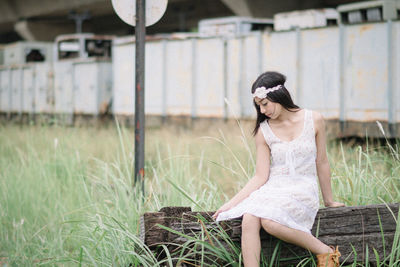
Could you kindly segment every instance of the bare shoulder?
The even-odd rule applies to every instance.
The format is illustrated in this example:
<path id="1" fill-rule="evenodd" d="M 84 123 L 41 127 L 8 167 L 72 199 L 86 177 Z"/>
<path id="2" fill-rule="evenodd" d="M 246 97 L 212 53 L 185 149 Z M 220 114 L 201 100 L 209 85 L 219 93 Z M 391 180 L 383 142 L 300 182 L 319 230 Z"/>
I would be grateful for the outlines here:
<path id="1" fill-rule="evenodd" d="M 325 123 L 324 118 L 322 114 L 316 111 L 312 111 L 313 116 L 314 126 L 316 134 L 318 134 L 320 131 L 325 129 Z"/>

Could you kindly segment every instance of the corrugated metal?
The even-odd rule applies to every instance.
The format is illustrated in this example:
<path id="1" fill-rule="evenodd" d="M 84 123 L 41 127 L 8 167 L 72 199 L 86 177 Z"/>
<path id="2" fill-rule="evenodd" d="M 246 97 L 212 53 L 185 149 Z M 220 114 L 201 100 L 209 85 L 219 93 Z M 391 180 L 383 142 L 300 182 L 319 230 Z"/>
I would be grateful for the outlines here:
<path id="1" fill-rule="evenodd" d="M 150 73 L 145 78 L 145 110 L 146 114 L 157 115 L 162 115 L 163 111 L 162 107 L 165 100 L 163 96 L 163 46 L 162 42 L 159 41 L 146 44 L 145 54 L 146 61 L 145 66 L 145 73 Z M 133 87 L 127 88 L 134 94 Z M 135 105 L 131 105 L 131 110 L 133 111 Z M 134 58 L 131 63 L 134 64 Z M 131 75 L 133 77 L 134 75 L 134 71 Z"/>
<path id="2" fill-rule="evenodd" d="M 10 112 L 15 113 L 19 113 L 21 112 L 22 94 L 22 90 L 19 90 L 23 87 L 22 80 L 22 69 L 20 68 L 11 68 L 11 103 Z"/>
<path id="3" fill-rule="evenodd" d="M 112 106 L 114 114 L 125 115 L 133 114 L 134 112 L 135 94 L 134 90 L 135 88 L 134 84 L 135 66 L 135 52 L 134 45 L 128 43 L 124 43 L 119 45 L 116 40 L 113 47 L 113 62 L 112 66 L 113 70 L 113 104 Z M 152 66 L 150 62 L 146 60 L 146 66 Z M 152 72 L 146 71 L 146 74 L 149 74 Z M 146 53 L 150 52 L 148 48 Z M 146 89 L 148 91 L 152 89 Z"/>
<path id="4" fill-rule="evenodd" d="M 271 70 L 278 71 L 286 75 L 287 79 L 286 86 L 290 92 L 293 99 L 295 102 L 299 97 L 297 94 L 297 87 L 298 87 L 296 79 L 298 70 L 300 69 L 296 68 L 297 58 L 296 52 L 297 40 L 295 31 L 289 32 L 275 32 L 270 34 L 267 42 L 265 45 L 265 61 L 264 70 Z M 255 79 L 259 73 L 254 73 Z"/>
<path id="5" fill-rule="evenodd" d="M 3 65 L 4 65 L 4 46 L 0 45 L 0 66 Z"/>
<path id="6" fill-rule="evenodd" d="M 54 111 L 55 94 L 54 87 L 54 72 L 52 63 L 37 63 L 33 64 L 35 68 L 32 79 L 34 83 L 33 82 L 33 86 L 27 85 L 29 88 L 33 88 L 33 113 L 53 113 Z"/>
<path id="7" fill-rule="evenodd" d="M 192 44 L 191 40 L 186 40 L 178 41 L 174 40 L 168 42 L 167 45 L 166 69 L 168 78 L 166 90 L 168 91 L 166 99 L 167 105 L 167 115 L 191 115 L 192 99 L 192 90 L 191 86 L 192 72 Z M 150 65 L 150 62 L 146 63 Z"/>
<path id="8" fill-rule="evenodd" d="M 53 75 L 52 64 L 46 62 L 44 63 L 16 64 L 11 67 L 4 67 L 0 69 L 0 112 L 25 113 L 49 113 L 53 112 L 53 88 L 52 83 Z"/>
<path id="9" fill-rule="evenodd" d="M 22 113 L 31 113 L 33 112 L 34 104 L 34 86 L 35 82 L 34 79 L 35 71 L 33 66 L 31 67 L 26 67 L 22 68 L 22 78 L 23 84 L 21 88 L 22 90 Z"/>
<path id="10" fill-rule="evenodd" d="M 343 105 L 343 119 L 358 121 L 388 120 L 388 55 L 388 31 L 385 23 L 375 23 L 362 25 L 344 26 L 343 37 L 343 67 L 341 71 L 340 32 L 338 27 L 333 27 L 283 32 L 267 32 L 262 34 L 253 34 L 229 39 L 219 38 L 200 38 L 181 40 L 166 40 L 147 43 L 146 112 L 150 114 L 163 114 L 163 110 L 169 115 L 187 115 L 224 117 L 224 97 L 228 100 L 227 116 L 254 117 L 255 113 L 250 94 L 251 84 L 263 70 L 277 70 L 288 76 L 286 85 L 296 103 L 303 107 L 319 110 L 327 119 L 339 119 Z M 119 114 L 133 114 L 133 103 L 132 98 L 133 82 L 132 71 L 134 44 L 118 42 L 118 46 L 114 46 L 114 113 Z M 399 99 L 399 66 L 399 22 L 394 22 L 392 26 L 393 38 L 392 51 L 394 59 L 392 65 L 393 71 L 392 96 Z M 399 122 L 399 106 L 395 100 L 393 121 Z M 128 93 L 120 94 L 121 90 Z"/>
<path id="11" fill-rule="evenodd" d="M 243 81 L 241 85 L 240 92 L 242 111 L 242 117 L 255 117 L 256 115 L 251 94 L 251 86 L 257 77 L 258 76 L 254 74 L 260 73 L 259 66 L 260 61 L 261 63 L 261 58 L 259 54 L 259 48 L 258 50 L 259 42 L 258 35 L 253 35 L 242 38 L 242 42 L 243 43 L 242 50 L 243 54 L 239 56 L 244 58 L 242 59 L 243 65 L 240 67 L 243 73 Z"/>
<path id="12" fill-rule="evenodd" d="M 196 64 L 195 70 L 196 80 L 196 92 L 194 97 L 196 102 L 196 116 L 211 116 L 224 117 L 224 96 L 223 65 L 223 51 L 224 47 L 223 39 L 200 39 L 194 41 L 197 43 Z"/>
<path id="13" fill-rule="evenodd" d="M 82 62 L 77 64 L 73 64 L 74 104 L 74 112 L 81 114 L 97 114 L 98 108 L 97 104 L 98 100 L 98 76 L 98 66 L 86 62 Z"/>
<path id="14" fill-rule="evenodd" d="M 393 121 L 399 123 L 400 121 L 400 22 L 395 22 L 397 23 L 393 23 L 393 39 L 392 37 L 393 43 L 393 55 L 392 53 L 393 59 L 393 91 L 394 89 L 393 97 L 394 99 L 393 104 L 395 112 L 394 111 L 394 116 Z"/>
<path id="15" fill-rule="evenodd" d="M 104 111 L 106 107 L 111 101 L 112 89 L 112 73 L 111 62 L 105 61 L 99 61 L 91 59 L 84 59 L 80 60 L 68 60 L 58 61 L 54 63 L 55 77 L 54 81 L 55 87 L 55 92 L 54 105 L 56 113 L 71 114 L 86 114 L 95 116 Z"/>
<path id="16" fill-rule="evenodd" d="M 228 117 L 232 118 L 234 117 L 239 118 L 241 115 L 241 98 L 239 93 L 240 91 L 241 77 L 240 75 L 242 67 L 240 63 L 240 47 L 241 39 L 229 39 L 227 42 L 227 82 L 226 80 L 227 86 L 227 93 Z"/>
<path id="17" fill-rule="evenodd" d="M 75 90 L 73 80 L 74 82 L 74 70 L 72 61 L 58 61 L 54 63 L 54 92 L 55 98 L 54 109 L 55 113 L 62 114 L 72 114 L 74 107 L 74 94 Z"/>
<path id="18" fill-rule="evenodd" d="M 327 119 L 338 118 L 339 114 L 339 49 L 338 28 L 330 28 L 326 29 L 318 29 L 303 31 L 301 39 L 303 43 L 301 46 L 302 61 L 299 69 L 301 73 L 302 100 L 301 102 L 309 108 L 322 111 Z"/>
<path id="19" fill-rule="evenodd" d="M 344 89 L 346 102 L 346 111 L 345 120 L 367 121 L 387 120 L 388 116 L 388 109 L 387 88 L 388 84 L 387 75 L 387 42 L 385 27 L 385 23 L 348 26 L 346 30 L 345 56 L 345 80 Z"/>
<path id="20" fill-rule="evenodd" d="M 11 102 L 10 103 L 11 97 L 11 83 L 10 85 L 11 77 L 11 70 L 8 68 L 1 68 L 0 71 L 0 111 L 6 113 L 10 112 Z"/>

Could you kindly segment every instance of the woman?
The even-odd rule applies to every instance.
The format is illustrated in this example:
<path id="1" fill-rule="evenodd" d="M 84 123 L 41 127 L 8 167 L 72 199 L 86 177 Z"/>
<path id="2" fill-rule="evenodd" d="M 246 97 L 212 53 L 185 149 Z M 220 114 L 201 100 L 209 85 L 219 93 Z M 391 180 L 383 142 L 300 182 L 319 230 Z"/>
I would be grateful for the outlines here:
<path id="1" fill-rule="evenodd" d="M 259 76 L 252 86 L 252 95 L 257 114 L 256 124 L 253 133 L 255 137 L 257 156 L 255 176 L 232 199 L 217 210 L 213 216 L 218 221 L 230 219 L 242 216 L 242 248 L 243 262 L 246 267 L 259 266 L 261 245 L 259 233 L 261 226 L 268 233 L 289 243 L 295 244 L 309 250 L 317 255 L 319 266 L 338 266 L 340 253 L 337 249 L 326 245 L 312 235 L 311 231 L 319 205 L 317 177 L 320 185 L 325 207 L 339 207 L 345 204 L 333 201 L 331 186 L 330 168 L 326 152 L 326 142 L 324 118 L 319 113 L 300 108 L 294 104 L 288 91 L 284 85 L 287 77 L 277 72 L 266 72 Z"/>

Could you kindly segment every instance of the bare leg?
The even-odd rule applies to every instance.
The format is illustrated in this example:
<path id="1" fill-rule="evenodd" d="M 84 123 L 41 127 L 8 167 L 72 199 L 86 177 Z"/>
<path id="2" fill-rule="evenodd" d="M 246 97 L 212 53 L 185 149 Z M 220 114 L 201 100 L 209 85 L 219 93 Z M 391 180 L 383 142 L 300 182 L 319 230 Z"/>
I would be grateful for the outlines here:
<path id="1" fill-rule="evenodd" d="M 259 267 L 260 261 L 261 242 L 260 239 L 261 219 L 251 214 L 245 213 L 242 219 L 242 230 L 241 241 L 243 261 L 245 267 Z"/>
<path id="2" fill-rule="evenodd" d="M 261 218 L 261 224 L 265 231 L 274 236 L 288 243 L 291 243 L 309 250 L 313 253 L 316 254 L 330 253 L 334 251 L 328 246 L 323 243 L 312 235 L 307 233 L 300 230 L 290 228 L 286 226 L 280 224 L 271 220 Z"/>

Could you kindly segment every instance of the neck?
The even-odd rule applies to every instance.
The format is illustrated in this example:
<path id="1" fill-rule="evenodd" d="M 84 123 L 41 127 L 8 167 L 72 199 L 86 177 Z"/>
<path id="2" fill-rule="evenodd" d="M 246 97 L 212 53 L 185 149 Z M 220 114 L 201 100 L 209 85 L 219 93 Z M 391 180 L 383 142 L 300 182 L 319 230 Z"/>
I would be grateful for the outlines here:
<path id="1" fill-rule="evenodd" d="M 294 121 L 294 119 L 297 115 L 296 113 L 302 109 L 294 110 L 297 112 L 291 112 L 283 108 L 282 109 L 280 114 L 276 119 L 276 121 L 280 122 L 287 121 Z"/>

